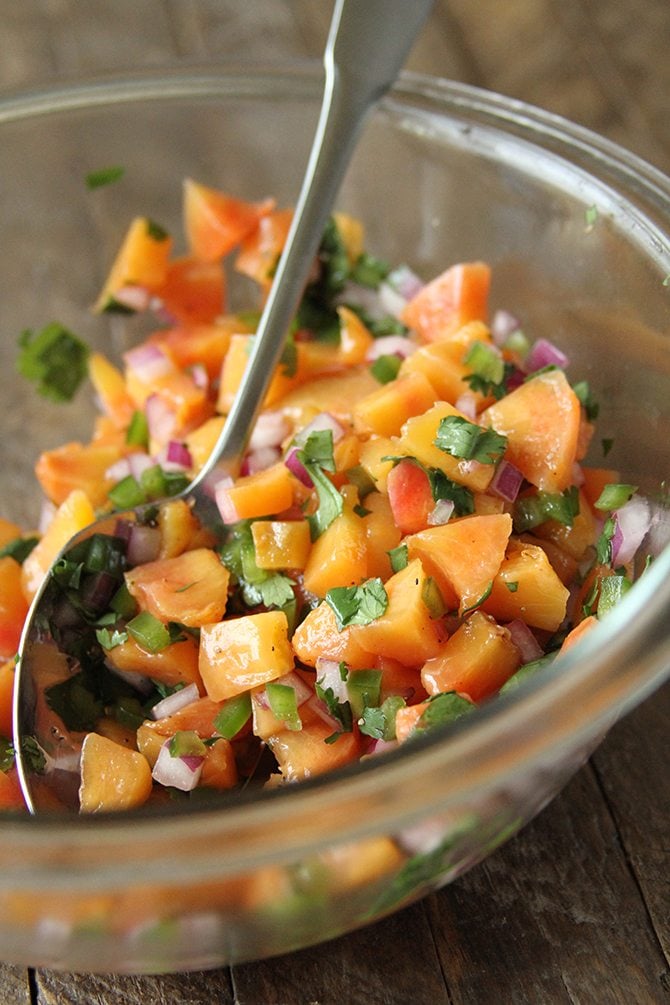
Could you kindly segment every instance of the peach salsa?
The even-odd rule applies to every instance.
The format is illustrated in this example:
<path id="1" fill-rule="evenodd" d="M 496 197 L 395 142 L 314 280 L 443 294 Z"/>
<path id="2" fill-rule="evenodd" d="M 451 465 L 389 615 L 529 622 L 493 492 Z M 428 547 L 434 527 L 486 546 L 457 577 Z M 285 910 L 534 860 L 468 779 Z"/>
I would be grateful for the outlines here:
<path id="1" fill-rule="evenodd" d="M 292 215 L 271 200 L 248 202 L 188 179 L 184 185 L 184 253 L 174 254 L 172 236 L 147 217 L 132 220 L 93 310 L 147 314 L 151 333 L 116 365 L 57 322 L 21 335 L 17 368 L 51 398 L 68 401 L 86 378 L 100 408 L 90 438 L 41 453 L 34 469 L 45 504 L 38 532 L 0 521 L 0 718 L 1 748 L 0 801 L 7 809 L 21 806 L 13 761 L 11 703 L 16 653 L 28 605 L 48 574 L 59 597 L 50 626 L 49 674 L 38 704 L 54 742 L 49 750 L 34 742 L 29 753 L 39 771 L 71 775 L 82 813 L 119 810 L 171 799 L 196 799 L 253 782 L 269 786 L 295 782 L 385 752 L 476 709 L 556 657 L 605 615 L 632 585 L 633 560 L 649 527 L 649 504 L 613 470 L 584 463 L 598 409 L 585 381 L 571 382 L 566 355 L 547 339 L 531 339 L 513 314 L 499 309 L 489 318 L 490 266 L 482 261 L 450 263 L 441 274 L 423 281 L 407 265 L 392 268 L 365 250 L 362 223 L 342 213 L 333 213 L 237 479 L 223 478 L 211 487 L 221 524 L 200 525 L 184 491 L 211 452 L 241 381 L 256 325 Z M 53 564 L 68 539 L 101 515 L 148 502 L 140 521 L 117 520 Z M 232 311 L 226 291 L 232 269 L 254 282 L 257 309 Z"/>

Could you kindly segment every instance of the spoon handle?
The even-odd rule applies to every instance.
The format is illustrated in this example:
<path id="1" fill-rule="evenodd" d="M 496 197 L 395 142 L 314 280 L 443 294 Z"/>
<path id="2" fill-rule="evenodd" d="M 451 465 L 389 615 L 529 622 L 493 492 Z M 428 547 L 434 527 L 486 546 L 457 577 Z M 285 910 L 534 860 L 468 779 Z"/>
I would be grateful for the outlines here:
<path id="1" fill-rule="evenodd" d="M 324 57 L 325 83 L 322 104 L 305 176 L 296 205 L 292 223 L 259 324 L 244 376 L 221 434 L 206 464 L 198 475 L 197 482 L 213 481 L 212 475 L 235 475 L 252 427 L 286 342 L 289 327 L 299 304 L 308 275 L 365 115 L 396 79 L 413 42 L 434 0 L 336 0 Z"/>

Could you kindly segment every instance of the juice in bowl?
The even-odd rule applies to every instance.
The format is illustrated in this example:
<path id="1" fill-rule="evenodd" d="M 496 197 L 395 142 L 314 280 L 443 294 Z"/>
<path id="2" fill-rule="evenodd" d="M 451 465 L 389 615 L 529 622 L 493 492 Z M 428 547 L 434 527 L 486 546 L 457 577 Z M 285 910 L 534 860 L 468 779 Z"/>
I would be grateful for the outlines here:
<path id="1" fill-rule="evenodd" d="M 288 951 L 375 919 L 463 871 L 529 819 L 575 770 L 614 719 L 659 683 L 666 668 L 663 581 L 667 288 L 663 178 L 608 145 L 530 110 L 515 119 L 502 99 L 448 84 L 407 78 L 376 113 L 348 176 L 239 478 L 213 486 L 221 527 L 199 527 L 182 498 L 156 506 L 145 521 L 96 538 L 53 579 L 62 603 L 40 708 L 54 743 L 39 747 L 54 811 L 45 820 L 8 816 L 6 827 L 16 861 L 1 890 L 8 959 L 76 969 L 147 971 L 194 968 Z M 3 127 L 28 142 L 31 128 L 55 129 L 64 139 L 31 184 L 31 214 L 23 243 L 42 264 L 15 299 L 20 368 L 58 396 L 82 368 L 74 405 L 52 403 L 11 367 L 10 392 L 30 438 L 9 437 L 8 466 L 23 473 L 25 489 L 10 493 L 5 540 L 15 585 L 6 594 L 27 602 L 60 546 L 98 512 L 177 493 L 204 461 L 235 393 L 291 210 L 295 170 L 318 96 L 318 79 L 300 71 L 246 81 L 175 77 L 179 100 L 86 88 L 62 96 L 59 111 L 29 103 L 9 110 Z M 297 139 L 285 163 L 259 157 L 278 100 Z M 52 185 L 63 176 L 73 215 L 53 233 Z M 149 135 L 157 151 L 147 167 L 145 145 L 130 140 Z M 223 115 L 225 148 L 207 125 Z M 631 171 L 636 170 L 636 197 L 625 202 Z M 176 141 L 188 121 L 192 149 Z"/>

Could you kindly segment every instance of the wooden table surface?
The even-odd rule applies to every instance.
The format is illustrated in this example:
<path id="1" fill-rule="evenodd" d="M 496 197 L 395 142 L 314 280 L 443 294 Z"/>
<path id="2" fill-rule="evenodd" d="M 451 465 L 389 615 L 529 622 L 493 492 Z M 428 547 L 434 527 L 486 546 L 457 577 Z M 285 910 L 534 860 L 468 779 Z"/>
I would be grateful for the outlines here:
<path id="1" fill-rule="evenodd" d="M 598 751 L 555 801 L 517 837 L 451 886 L 389 919 L 326 945 L 277 959 L 209 972 L 155 977 L 82 976 L 0 965 L 0 1003 L 71 1005 L 210 1005 L 215 1002 L 249 1005 L 392 1005 L 421 1003 L 643 1005 L 670 1002 L 670 792 L 668 746 L 669 684 L 615 727 Z M 410 55 L 409 68 L 484 86 L 543 106 L 613 138 L 670 173 L 670 2 L 655 0 L 436 0 L 433 15 Z M 1 0 L 0 88 L 12 89 L 106 71 L 217 59 L 318 57 L 326 34 L 332 4 L 327 0 Z"/>

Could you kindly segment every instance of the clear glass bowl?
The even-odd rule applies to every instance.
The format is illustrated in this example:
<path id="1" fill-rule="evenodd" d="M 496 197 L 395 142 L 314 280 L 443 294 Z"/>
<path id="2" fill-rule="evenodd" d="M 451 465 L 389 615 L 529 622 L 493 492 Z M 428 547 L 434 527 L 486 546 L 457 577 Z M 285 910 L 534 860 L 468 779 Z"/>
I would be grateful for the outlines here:
<path id="1" fill-rule="evenodd" d="M 338 935 L 396 909 L 467 870 L 536 814 L 592 751 L 613 722 L 661 683 L 670 668 L 670 555 L 666 550 L 612 615 L 567 656 L 560 672 L 549 670 L 466 721 L 358 767 L 280 790 L 248 793 L 203 807 L 89 819 L 5 819 L 0 826 L 0 955 L 7 961 L 82 971 L 152 972 L 204 968 L 286 952 Z M 457 260 L 484 258 L 494 267 L 492 306 L 513 309 L 533 337 L 550 337 L 571 355 L 574 374 L 588 379 L 601 405 L 599 430 L 615 442 L 609 462 L 650 495 L 661 492 L 670 464 L 669 274 L 670 182 L 651 167 L 592 134 L 526 105 L 454 83 L 407 75 L 369 120 L 338 204 L 364 221 L 369 249 L 392 262 L 407 262 L 427 279 Z M 89 311 L 130 216 L 145 213 L 179 234 L 182 177 L 189 176 L 254 199 L 273 193 L 283 205 L 294 201 L 316 119 L 321 85 L 321 69 L 303 65 L 280 70 L 248 67 L 83 83 L 54 91 L 7 97 L 0 104 L 0 205 L 4 250 L 0 264 L 1 358 L 3 417 L 1 513 L 9 517 L 36 520 L 40 501 L 31 468 L 38 451 L 87 434 L 94 409 L 81 394 L 74 409 L 45 403 L 15 375 L 16 336 L 58 318 L 93 344 L 118 354 L 133 336 L 132 326 L 95 317 Z M 115 164 L 125 166 L 123 182 L 90 192 L 83 182 L 87 172 Z"/>

